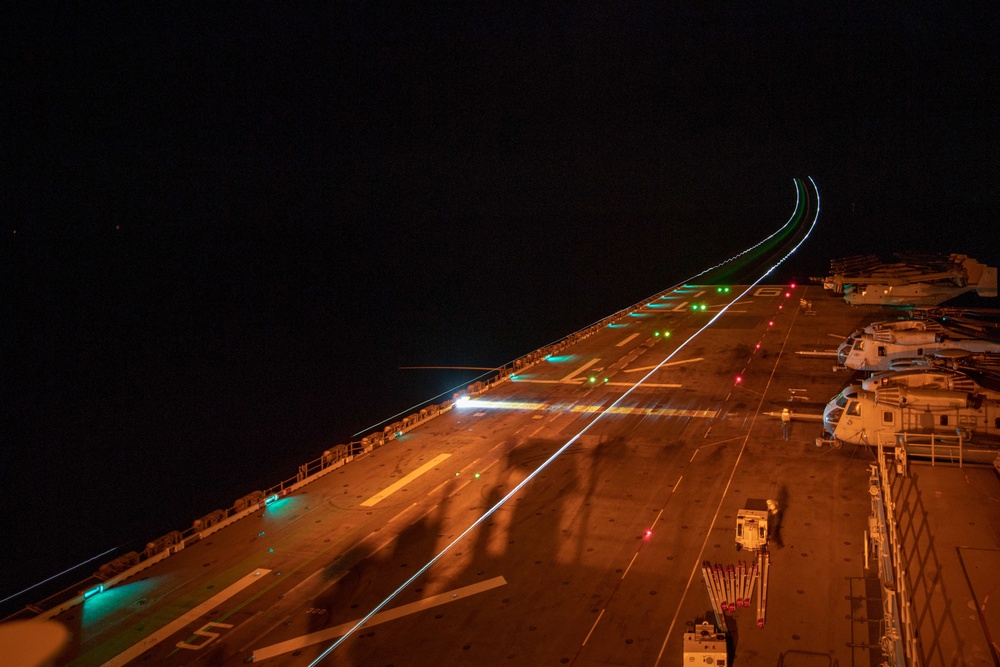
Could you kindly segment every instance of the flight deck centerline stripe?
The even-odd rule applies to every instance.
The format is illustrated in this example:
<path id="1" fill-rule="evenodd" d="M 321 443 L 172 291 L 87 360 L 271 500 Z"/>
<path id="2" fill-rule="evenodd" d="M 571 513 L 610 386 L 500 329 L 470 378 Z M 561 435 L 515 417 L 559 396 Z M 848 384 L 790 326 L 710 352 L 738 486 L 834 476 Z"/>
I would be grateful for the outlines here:
<path id="1" fill-rule="evenodd" d="M 595 358 L 563 378 L 562 378 L 561 382 L 566 382 L 571 381 L 575 377 L 589 368 L 598 362 L 600 358 Z"/>
<path id="2" fill-rule="evenodd" d="M 801 247 L 811 234 L 817 223 L 819 218 L 821 207 L 819 190 L 812 177 L 808 177 L 816 193 L 816 209 L 812 223 L 806 233 L 798 243 L 772 267 L 753 283 L 747 291 L 759 283 L 776 268 Z M 668 628 L 653 667 L 658 667 L 662 661 L 669 640 L 673 635 L 673 630 L 698 568 L 697 564 L 692 570 L 679 603 L 675 604 L 675 613 Z M 748 430 L 726 486 L 728 492 L 741 458 L 746 448 L 750 434 Z M 795 219 L 802 196 L 799 187 L 799 181 L 795 180 L 797 198 L 796 210 L 789 222 Z M 713 521 L 713 525 L 722 508 L 722 501 L 720 500 Z M 759 413 L 764 399 L 764 394 L 761 395 L 760 401 L 756 409 Z M 701 551 L 702 555 L 707 545 L 708 539 L 707 536 Z M 772 379 L 776 368 L 776 364 L 772 369 Z M 806 191 L 805 185 L 803 182 L 801 191 Z M 768 387 L 771 382 L 771 378 L 768 379 Z"/>
<path id="3" fill-rule="evenodd" d="M 492 579 L 433 596 L 374 615 L 366 624 L 367 627 L 390 621 L 411 614 L 464 598 L 502 586 L 507 583 L 503 576 L 499 576 Z M 339 637 L 356 625 L 358 621 L 352 621 L 325 630 L 301 636 L 253 651 L 253 661 L 260 661 L 303 648 L 307 646 Z"/>
<path id="4" fill-rule="evenodd" d="M 364 507 L 371 507 L 407 485 L 439 464 L 451 456 L 449 453 L 443 453 L 433 459 L 375 495 L 360 504 Z"/>
<path id="5" fill-rule="evenodd" d="M 104 663 L 102 667 L 116 667 L 128 663 L 191 623 L 252 584 L 263 579 L 263 575 L 267 574 L 272 570 L 266 569 L 257 569 L 197 606 L 108 661 Z"/>
<path id="6" fill-rule="evenodd" d="M 538 475 L 597 424 L 606 414 L 601 413 L 588 423 L 499 500 L 415 572 L 412 576 L 380 602 L 348 631 L 322 651 L 318 657 L 309 663 L 309 667 L 315 667 L 376 615 L 401 593 L 445 556 L 450 550 L 518 493 Z M 795 180 L 796 204 L 792 217 L 780 228 L 758 243 L 716 266 L 707 269 L 688 280 L 693 280 L 754 250 L 778 235 L 791 224 L 797 224 L 801 217 L 796 217 L 803 197 L 799 187 L 799 181 Z M 819 194 L 814 181 L 809 177 L 817 194 L 817 214 L 805 236 L 792 250 L 751 284 L 737 299 L 743 297 L 799 248 L 811 233 L 818 219 L 819 211 Z M 726 311 L 727 306 L 664 358 L 661 364 L 669 362 L 677 353 L 709 327 Z M 649 379 L 657 369 L 654 369 L 613 402 L 612 406 L 620 404 L 633 391 Z M 666 646 L 665 640 L 656 661 L 658 666 Z M 671 637 L 676 615 L 666 636 Z"/>
<path id="7" fill-rule="evenodd" d="M 621 347 L 625 345 L 629 342 L 634 339 L 640 335 L 638 333 L 634 333 L 623 340 L 616 345 L 616 347 Z"/>

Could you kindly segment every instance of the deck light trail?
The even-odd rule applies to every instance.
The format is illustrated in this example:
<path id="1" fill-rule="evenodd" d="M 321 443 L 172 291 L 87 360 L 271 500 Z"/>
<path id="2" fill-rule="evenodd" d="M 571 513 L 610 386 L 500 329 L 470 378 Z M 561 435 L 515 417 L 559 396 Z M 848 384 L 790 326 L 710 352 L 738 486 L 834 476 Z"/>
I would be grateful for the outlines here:
<path id="1" fill-rule="evenodd" d="M 512 364 L 516 360 L 512 359 L 494 369 L 490 369 L 471 379 L 453 387 L 360 430 L 350 437 L 354 437 L 383 425 L 397 418 L 412 412 L 426 405 L 463 389 L 471 383 L 474 383 L 496 371 Z M 801 193 L 796 183 L 796 202 L 793 214 L 786 223 L 771 234 L 752 246 L 729 258 L 713 266 L 683 280 L 664 291 L 672 291 L 680 288 L 699 277 L 733 262 L 776 237 L 792 224 L 801 202 Z M 552 345 L 567 337 L 563 337 L 541 346 L 542 348 Z M 581 328 L 580 331 L 585 330 L 601 321 L 600 319 Z M 786 254 L 771 270 L 781 264 L 787 258 Z"/>
<path id="2" fill-rule="evenodd" d="M 17 597 L 39 586 L 59 577 L 92 561 L 118 549 L 121 545 L 111 548 L 97 555 L 68 568 L 61 572 L 51 576 L 46 579 L 26 588 L 3 599 L 0 599 L 0 604 Z"/>
<path id="3" fill-rule="evenodd" d="M 697 565 L 692 571 L 684 590 L 681 600 L 676 606 L 675 614 L 669 626 L 658 655 L 654 663 L 654 667 L 659 665 L 665 653 L 668 641 L 671 636 L 685 598 L 698 569 Z M 813 178 L 809 177 L 816 194 L 816 209 L 814 217 L 809 229 L 800 241 L 776 264 L 767 271 L 762 278 L 767 275 L 783 262 L 800 247 L 811 234 L 817 223 L 821 209 L 820 193 Z M 736 470 L 735 465 L 726 486 L 727 491 L 732 482 Z M 746 446 L 746 439 L 737 459 L 736 466 Z M 716 510 L 716 514 L 713 523 L 718 516 L 721 506 L 721 501 Z M 703 551 L 707 543 L 708 537 L 702 546 Z"/>
<path id="4" fill-rule="evenodd" d="M 812 232 L 818 220 L 819 214 L 819 194 L 814 181 L 809 177 L 817 194 L 817 210 L 809 230 L 793 248 L 715 315 L 637 382 L 587 424 L 495 504 L 490 508 L 395 590 L 391 593 L 310 663 L 308 667 L 314 667 L 387 605 L 398 595 L 423 574 L 472 531 L 493 514 L 562 454 L 606 415 L 623 401 L 637 388 L 655 373 L 689 343 L 697 337 L 723 315 L 727 309 L 747 294 L 791 255 L 799 249 Z M 794 179 L 797 194 L 796 207 L 786 226 L 796 218 L 801 203 L 800 180 Z"/>

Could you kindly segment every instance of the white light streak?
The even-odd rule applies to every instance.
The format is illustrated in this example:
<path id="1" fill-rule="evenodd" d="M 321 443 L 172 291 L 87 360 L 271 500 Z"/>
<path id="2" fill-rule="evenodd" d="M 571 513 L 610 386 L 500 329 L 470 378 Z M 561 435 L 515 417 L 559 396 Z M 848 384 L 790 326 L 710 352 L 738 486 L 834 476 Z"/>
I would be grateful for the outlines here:
<path id="1" fill-rule="evenodd" d="M 490 375 L 495 370 L 489 370 L 467 381 L 461 383 L 430 398 L 416 404 L 378 422 L 360 430 L 352 435 L 352 437 L 379 427 L 397 418 L 417 410 L 430 403 L 435 402 L 444 397 L 449 396 L 475 382 Z M 794 212 L 792 217 L 781 227 L 758 243 L 727 259 L 705 270 L 686 279 L 663 291 L 668 292 L 678 290 L 695 279 L 727 264 L 754 250 L 775 237 L 791 224 L 794 219 Z M 801 193 L 796 185 L 796 200 L 795 211 L 797 211 L 801 201 Z M 542 345 L 540 349 L 550 346 L 565 338 L 563 337 Z M 512 365 L 516 359 L 512 359 L 504 364 L 499 365 L 498 368 L 503 368 Z M 767 272 L 769 273 L 787 259 L 788 254 Z M 597 320 L 579 330 L 584 331 L 602 320 Z M 662 296 L 660 298 L 674 298 L 676 297 Z M 819 203 L 817 189 L 817 208 Z M 792 252 L 798 249 L 797 245 Z"/>
<path id="2" fill-rule="evenodd" d="M 813 179 L 809 176 L 817 195 L 816 213 L 808 231 L 794 247 L 775 264 L 766 271 L 743 292 L 736 297 L 650 371 L 586 425 L 494 505 L 490 508 L 401 585 L 310 663 L 310 667 L 317 665 L 342 643 L 387 605 L 400 593 L 423 574 L 472 531 L 493 514 L 586 433 L 625 399 L 638 387 L 725 313 L 728 308 L 744 297 L 792 254 L 797 251 L 812 232 L 818 220 L 820 207 L 818 190 Z M 802 198 L 797 179 L 793 181 L 797 190 L 796 206 L 791 217 L 779 231 L 791 224 L 799 210 Z M 742 252 L 734 258 L 745 254 L 775 236 L 776 232 L 765 240 Z M 709 269 L 698 274 L 694 278 L 703 275 L 713 269 Z"/>
<path id="3" fill-rule="evenodd" d="M 37 587 L 55 579 L 94 560 L 114 551 L 120 547 L 116 546 L 66 569 L 63 571 L 24 589 L 5 598 L 0 600 L 0 604 L 17 597 Z"/>

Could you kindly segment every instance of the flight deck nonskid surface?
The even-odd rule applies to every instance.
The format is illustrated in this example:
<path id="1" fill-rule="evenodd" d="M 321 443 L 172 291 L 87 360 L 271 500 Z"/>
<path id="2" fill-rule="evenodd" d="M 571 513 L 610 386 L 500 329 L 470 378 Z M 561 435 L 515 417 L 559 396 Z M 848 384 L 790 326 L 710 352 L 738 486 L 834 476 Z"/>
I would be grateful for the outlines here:
<path id="1" fill-rule="evenodd" d="M 870 507 L 868 484 L 873 452 L 864 447 L 818 448 L 819 422 L 794 420 L 787 443 L 776 418 L 764 415 L 788 406 L 801 415 L 818 413 L 849 379 L 833 372 L 830 358 L 799 356 L 798 351 L 832 349 L 861 323 L 879 317 L 875 308 L 853 308 L 813 287 L 755 287 L 659 370 L 652 370 L 730 301 L 710 288 L 687 288 L 675 303 L 696 297 L 709 305 L 705 312 L 674 307 L 669 298 L 570 346 L 491 390 L 386 444 L 58 617 L 76 637 L 63 661 L 79 664 L 241 664 L 306 665 L 395 592 L 399 592 L 329 655 L 328 665 L 679 665 L 683 633 L 690 622 L 713 618 L 700 569 L 704 561 L 726 565 L 753 557 L 735 549 L 735 516 L 747 498 L 781 498 L 783 548 L 772 545 L 766 623 L 758 629 L 752 608 L 727 614 L 733 665 L 868 665 L 879 659 L 864 601 L 864 545 Z M 984 629 L 996 614 L 969 611 L 992 592 L 996 558 L 998 482 L 993 471 L 974 470 L 963 487 L 962 477 L 938 482 L 943 469 L 917 466 L 907 485 L 909 532 L 923 611 L 917 618 L 928 663 L 992 664 Z M 622 396 L 651 371 L 645 385 Z M 812 311 L 800 307 L 800 298 L 812 300 Z M 948 522 L 949 508 L 963 520 Z"/>

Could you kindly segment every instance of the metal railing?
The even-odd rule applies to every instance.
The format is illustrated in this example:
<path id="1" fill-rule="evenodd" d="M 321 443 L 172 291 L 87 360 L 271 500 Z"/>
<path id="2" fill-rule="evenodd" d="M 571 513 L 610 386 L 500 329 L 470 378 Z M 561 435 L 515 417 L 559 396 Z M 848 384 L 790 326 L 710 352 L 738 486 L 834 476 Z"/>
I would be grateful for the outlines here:
<path id="1" fill-rule="evenodd" d="M 892 667 L 920 667 L 919 645 L 914 626 L 910 596 L 895 514 L 895 506 L 892 499 L 890 478 L 883 445 L 879 442 L 877 462 L 871 464 L 870 491 L 872 510 L 869 519 L 869 537 L 871 548 L 879 565 L 879 580 L 882 591 L 884 621 L 881 648 L 888 665 Z"/>
<path id="2" fill-rule="evenodd" d="M 90 576 L 38 602 L 31 604 L 0 621 L 23 620 L 39 617 L 50 618 L 82 602 L 97 591 L 109 588 L 225 527 L 351 461 L 357 456 L 389 443 L 406 432 L 450 410 L 460 395 L 456 394 L 441 404 L 431 404 L 356 441 L 331 447 L 318 458 L 298 466 L 296 475 L 283 480 L 265 490 L 254 491 L 236 500 L 230 508 L 215 510 L 194 521 L 190 527 L 181 531 L 172 531 L 149 542 L 142 551 L 131 551 L 103 564 Z M 676 285 L 615 313 L 496 369 L 492 376 L 469 385 L 465 391 L 470 395 L 482 394 L 554 354 L 628 317 L 682 286 Z"/>
<path id="3" fill-rule="evenodd" d="M 955 435 L 947 435 L 928 433 L 896 432 L 885 438 L 880 434 L 878 445 L 885 448 L 894 447 L 897 451 L 897 458 L 919 458 L 930 461 L 932 466 L 939 464 L 956 464 L 960 467 L 967 465 L 992 465 L 998 454 L 998 449 L 983 446 L 971 440 L 971 435 L 959 428 Z"/>

